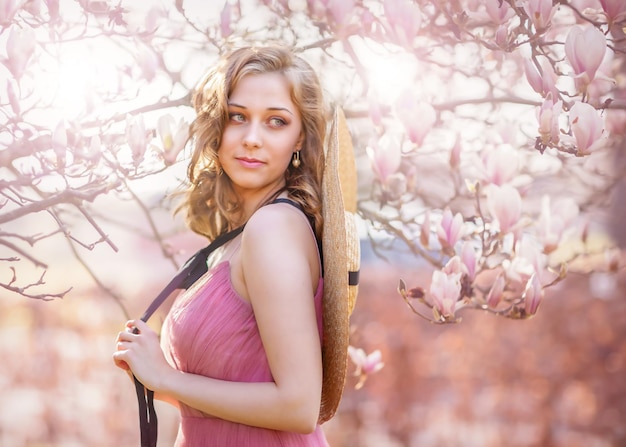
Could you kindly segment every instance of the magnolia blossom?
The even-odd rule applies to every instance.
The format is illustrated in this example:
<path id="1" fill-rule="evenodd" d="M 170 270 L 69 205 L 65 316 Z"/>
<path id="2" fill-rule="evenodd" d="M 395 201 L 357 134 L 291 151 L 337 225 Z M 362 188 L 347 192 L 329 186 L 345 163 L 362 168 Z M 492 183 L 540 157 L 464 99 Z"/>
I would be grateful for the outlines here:
<path id="1" fill-rule="evenodd" d="M 619 23 L 626 20 L 626 2 L 623 0 L 599 0 L 602 7 L 607 17 L 610 27 L 614 24 Z"/>
<path id="2" fill-rule="evenodd" d="M 537 274 L 533 274 L 529 279 L 526 285 L 523 296 L 524 299 L 525 311 L 527 315 L 533 315 L 536 313 L 542 298 L 543 292 L 542 287 Z"/>
<path id="3" fill-rule="evenodd" d="M 148 148 L 149 140 L 146 130 L 145 123 L 142 115 L 132 116 L 128 114 L 126 122 L 126 138 L 132 153 L 133 161 L 137 167 L 143 159 L 147 146 Z"/>
<path id="4" fill-rule="evenodd" d="M 534 91 L 546 97 L 551 93 L 553 99 L 559 98 L 559 92 L 556 86 L 557 76 L 551 63 L 546 58 L 539 58 L 539 68 L 534 64 L 532 59 L 524 59 L 524 73 L 530 85 Z"/>
<path id="5" fill-rule="evenodd" d="M 154 49 L 146 45 L 139 45 L 137 52 L 137 57 L 138 65 L 141 70 L 141 74 L 146 80 L 151 81 L 155 78 L 159 64 L 159 58 Z"/>
<path id="6" fill-rule="evenodd" d="M 577 155 L 587 155 L 593 152 L 603 145 L 604 142 L 602 138 L 604 130 L 604 124 L 603 120 L 596 109 L 589 104 L 578 101 L 571 107 L 569 115 L 570 125 L 576 144 Z"/>
<path id="7" fill-rule="evenodd" d="M 464 229 L 463 216 L 459 213 L 453 215 L 450 209 L 446 208 L 443 213 L 440 225 L 437 230 L 439 241 L 445 247 L 453 247 L 464 234 Z"/>
<path id="8" fill-rule="evenodd" d="M 589 26 L 584 30 L 579 26 L 573 26 L 569 32 L 565 41 L 565 51 L 566 57 L 573 69 L 576 76 L 575 83 L 578 91 L 584 92 L 589 84 L 593 80 L 606 52 L 606 39 L 604 35 L 600 30 L 593 26 Z"/>
<path id="9" fill-rule="evenodd" d="M 14 82 L 8 78 L 6 84 L 6 89 L 10 105 L 13 112 L 16 116 L 19 116 L 21 112 L 20 104 L 17 93 L 14 86 Z"/>
<path id="10" fill-rule="evenodd" d="M 506 50 L 509 46 L 509 31 L 507 25 L 499 25 L 495 33 L 495 41 L 498 47 Z"/>
<path id="11" fill-rule="evenodd" d="M 466 240 L 463 244 L 461 251 L 461 260 L 466 269 L 469 279 L 472 280 L 475 278 L 477 267 L 477 254 L 475 249 L 472 243 Z"/>
<path id="12" fill-rule="evenodd" d="M 503 272 L 500 272 L 494 281 L 486 298 L 487 305 L 492 308 L 495 308 L 500 302 L 503 296 L 506 283 Z"/>
<path id="13" fill-rule="evenodd" d="M 382 355 L 380 350 L 376 350 L 367 355 L 364 350 L 360 348 L 355 348 L 352 346 L 348 346 L 348 354 L 351 360 L 356 366 L 355 376 L 360 376 L 360 379 L 356 386 L 359 390 L 363 385 L 368 375 L 370 375 L 379 371 L 384 367 L 384 363 L 382 361 Z"/>
<path id="14" fill-rule="evenodd" d="M 445 272 L 436 269 L 433 273 L 430 288 L 430 293 L 434 303 L 433 311 L 437 320 L 441 316 L 444 318 L 450 318 L 454 316 L 461 290 L 461 273 L 446 274 Z"/>
<path id="15" fill-rule="evenodd" d="M 544 30 L 550 26 L 552 18 L 555 12 L 552 0 L 524 0 L 522 3 L 526 13 L 537 30 Z"/>
<path id="16" fill-rule="evenodd" d="M 487 14 L 494 23 L 501 25 L 507 22 L 511 18 L 515 15 L 514 11 L 507 2 L 500 0 L 486 0 L 484 1 Z"/>
<path id="17" fill-rule="evenodd" d="M 341 1 L 329 1 L 327 7 L 331 17 L 334 22 L 339 25 L 344 25 L 349 22 L 353 12 L 355 5 L 355 0 L 343 0 Z"/>
<path id="18" fill-rule="evenodd" d="M 7 67 L 16 79 L 20 79 L 26 71 L 26 68 L 35 50 L 36 44 L 35 37 L 33 29 L 27 26 L 20 28 L 16 26 L 12 27 L 6 42 L 6 50 L 7 58 L 4 62 Z"/>
<path id="19" fill-rule="evenodd" d="M 91 138 L 89 146 L 86 148 L 86 152 L 83 155 L 84 157 L 92 162 L 96 163 L 100 159 L 102 152 L 102 143 L 99 135 L 95 135 Z"/>
<path id="20" fill-rule="evenodd" d="M 460 273 L 458 274 L 467 274 L 467 268 L 462 262 L 460 257 L 455 255 L 455 256 L 451 257 L 441 271 L 448 275 Z"/>
<path id="21" fill-rule="evenodd" d="M 68 142 L 68 137 L 67 128 L 65 120 L 59 121 L 52 134 L 51 140 L 52 148 L 56 154 L 57 162 L 57 168 L 60 170 L 64 170 L 66 162 L 66 157 Z"/>
<path id="22" fill-rule="evenodd" d="M 506 278 L 514 288 L 519 288 L 525 285 L 529 278 L 536 273 L 536 269 L 532 262 L 532 261 L 521 255 L 517 255 L 512 260 L 504 260 L 502 263 L 502 267 Z"/>
<path id="23" fill-rule="evenodd" d="M 510 185 L 506 184 L 501 186 L 497 186 L 493 185 L 489 190 L 488 197 L 488 206 L 492 216 L 496 221 L 502 234 L 512 231 L 521 218 L 522 202 L 521 196 L 517 189 Z"/>
<path id="24" fill-rule="evenodd" d="M 522 258 L 531 264 L 534 271 L 541 275 L 545 270 L 547 262 L 547 256 L 543 252 L 543 248 L 540 242 L 534 237 L 524 233 L 515 244 L 515 252 L 518 258 Z"/>
<path id="25" fill-rule="evenodd" d="M 406 90 L 395 103 L 395 111 L 400 120 L 403 124 L 410 140 L 417 145 L 422 145 L 425 137 L 431 130 L 436 121 L 436 111 L 430 104 L 417 100 L 413 94 Z"/>
<path id="26" fill-rule="evenodd" d="M 511 181 L 519 173 L 519 156 L 518 151 L 514 150 L 512 146 L 508 144 L 502 144 L 496 148 L 485 152 L 482 157 L 483 170 L 484 174 L 484 179 L 488 182 L 495 185 L 500 186 Z"/>
<path id="27" fill-rule="evenodd" d="M 384 184 L 389 176 L 393 174 L 399 169 L 401 162 L 401 148 L 399 143 L 393 138 L 386 133 L 374 146 L 368 146 L 366 149 L 367 154 L 372 164 L 372 168 L 382 183 Z"/>
<path id="28" fill-rule="evenodd" d="M 541 213 L 538 222 L 539 236 L 543 245 L 544 253 L 552 253 L 558 246 L 565 231 L 579 214 L 579 208 L 575 201 L 571 198 L 559 200 L 552 205 L 550 197 L 546 195 L 542 199 Z"/>
<path id="29" fill-rule="evenodd" d="M 541 142 L 545 145 L 556 144 L 560 141 L 559 119 L 562 109 L 562 101 L 558 100 L 555 104 L 552 99 L 552 95 L 548 94 L 541 106 L 537 111 L 537 118 L 539 125 L 538 131 L 540 136 Z"/>
<path id="30" fill-rule="evenodd" d="M 383 188 L 386 194 L 386 198 L 390 200 L 396 200 L 400 198 L 407 191 L 408 185 L 407 179 L 405 175 L 399 171 L 388 176 L 386 180 L 383 185 Z"/>
<path id="31" fill-rule="evenodd" d="M 10 23 L 13 18 L 15 14 L 20 8 L 24 0 L 3 0 L 0 4 L 0 25 L 4 25 Z"/>
<path id="32" fill-rule="evenodd" d="M 163 151 L 163 156 L 166 164 L 173 164 L 176 160 L 176 158 L 186 144 L 189 134 L 189 126 L 181 119 L 177 124 L 171 115 L 167 114 L 160 117 L 157 123 L 157 133 L 161 139 Z"/>
<path id="33" fill-rule="evenodd" d="M 232 18 L 232 5 L 227 1 L 224 6 L 220 14 L 220 31 L 223 38 L 228 37 L 232 32 L 231 22 Z"/>
<path id="34" fill-rule="evenodd" d="M 410 46 L 418 32 L 421 26 L 421 13 L 419 8 L 414 2 L 407 0 L 384 0 L 383 6 L 384 14 L 390 26 L 395 33 L 399 42 L 401 45 Z"/>

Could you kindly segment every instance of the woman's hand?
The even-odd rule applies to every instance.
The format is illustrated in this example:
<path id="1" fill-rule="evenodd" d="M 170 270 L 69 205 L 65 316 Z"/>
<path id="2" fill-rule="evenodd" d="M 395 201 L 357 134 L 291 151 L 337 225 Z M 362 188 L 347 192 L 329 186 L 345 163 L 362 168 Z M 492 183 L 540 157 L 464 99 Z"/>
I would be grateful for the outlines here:
<path id="1" fill-rule="evenodd" d="M 145 386 L 153 391 L 157 391 L 167 375 L 175 371 L 167 362 L 162 352 L 157 334 L 144 322 L 140 320 L 131 320 L 126 323 L 126 330 L 119 333 L 117 337 L 117 349 L 113 356 L 115 365 L 124 370 L 129 371 Z"/>

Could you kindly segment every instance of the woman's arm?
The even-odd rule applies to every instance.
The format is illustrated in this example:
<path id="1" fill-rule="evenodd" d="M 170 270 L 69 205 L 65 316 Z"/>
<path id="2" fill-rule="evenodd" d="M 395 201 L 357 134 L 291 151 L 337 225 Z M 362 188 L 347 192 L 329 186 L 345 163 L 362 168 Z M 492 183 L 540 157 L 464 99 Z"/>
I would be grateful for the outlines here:
<path id="1" fill-rule="evenodd" d="M 255 213 L 246 226 L 241 245 L 241 271 L 245 286 L 245 297 L 249 299 L 253 308 L 274 381 L 267 383 L 251 383 L 229 382 L 186 373 L 164 367 L 162 354 L 151 351 L 150 358 L 154 359 L 152 369 L 145 366 L 151 362 L 132 359 L 127 360 L 134 372 L 144 384 L 158 393 L 214 416 L 243 424 L 287 431 L 306 433 L 314 430 L 319 415 L 322 375 L 321 352 L 312 291 L 317 283 L 319 270 L 315 243 L 307 223 L 298 212 L 286 206 L 267 206 Z M 143 324 L 138 321 L 137 327 L 143 332 Z M 147 345 L 154 346 L 154 340 L 149 340 Z"/>

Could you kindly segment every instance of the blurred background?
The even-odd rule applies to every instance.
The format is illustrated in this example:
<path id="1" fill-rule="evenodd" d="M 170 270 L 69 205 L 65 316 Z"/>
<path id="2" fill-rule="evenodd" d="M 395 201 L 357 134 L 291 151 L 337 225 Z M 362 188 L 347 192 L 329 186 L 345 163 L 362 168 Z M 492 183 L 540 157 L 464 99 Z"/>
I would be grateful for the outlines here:
<path id="1" fill-rule="evenodd" d="M 239 45 L 279 43 L 291 46 L 318 70 L 329 104 L 341 104 L 349 121 L 359 173 L 359 226 L 362 238 L 361 288 L 352 320 L 351 345 L 369 354 L 380 351 L 384 368 L 361 378 L 352 362 L 338 415 L 323 426 L 332 447 L 626 447 L 626 301 L 624 203 L 626 120 L 626 3 L 622 0 L 212 0 L 0 0 L 0 447 L 129 447 L 139 445 L 137 402 L 132 381 L 111 362 L 116 336 L 128 318 L 140 316 L 181 263 L 207 242 L 187 231 L 179 216 L 172 216 L 190 152 L 184 141 L 191 119 L 190 90 L 220 54 Z M 177 411 L 158 402 L 161 447 L 171 446 L 177 429 Z M 456 288 L 451 312 L 431 283 L 438 271 Z M 398 291 L 401 279 L 417 295 L 407 300 L 423 313 L 416 315 Z M 499 276 L 506 291 L 493 300 Z"/>
<path id="2" fill-rule="evenodd" d="M 333 447 L 425 447 L 452 446 L 623 447 L 626 443 L 626 326 L 625 277 L 603 274 L 587 276 L 574 275 L 549 293 L 535 318 L 527 321 L 514 321 L 471 311 L 462 313 L 463 321 L 455 325 L 437 326 L 415 317 L 396 292 L 398 277 L 417 282 L 428 279 L 428 268 L 421 264 L 408 269 L 364 255 L 358 303 L 352 319 L 354 331 L 351 343 L 370 351 L 381 349 L 385 368 L 368 378 L 361 390 L 354 390 L 358 378 L 349 376 L 338 414 L 323 426 Z M 132 381 L 111 362 L 115 336 L 126 320 L 118 306 L 92 286 L 70 294 L 62 300 L 45 302 L 5 296 L 0 301 L 0 445 L 4 447 L 130 447 L 139 445 L 137 404 Z M 153 268 L 141 291 L 127 300 L 137 316 L 155 293 L 158 282 L 172 271 Z M 177 427 L 177 411 L 159 402 L 160 446 L 171 446 Z M 135 279 L 133 271 L 123 267 L 117 272 L 119 288 Z"/>

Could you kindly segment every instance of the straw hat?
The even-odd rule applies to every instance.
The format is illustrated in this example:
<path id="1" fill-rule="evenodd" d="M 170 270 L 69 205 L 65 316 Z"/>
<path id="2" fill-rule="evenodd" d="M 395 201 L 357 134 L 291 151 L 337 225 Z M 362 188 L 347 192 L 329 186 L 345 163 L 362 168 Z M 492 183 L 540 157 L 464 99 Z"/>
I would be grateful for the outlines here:
<path id="1" fill-rule="evenodd" d="M 335 111 L 325 148 L 326 161 L 322 186 L 324 227 L 322 241 L 322 248 L 324 264 L 323 325 L 323 341 L 322 348 L 323 374 L 322 395 L 319 422 L 323 423 L 333 417 L 340 401 L 346 380 L 349 337 L 349 317 L 355 305 L 358 286 L 358 276 L 360 265 L 360 248 L 355 219 L 357 204 L 357 192 L 356 167 L 351 139 L 343 111 L 338 106 Z"/>

